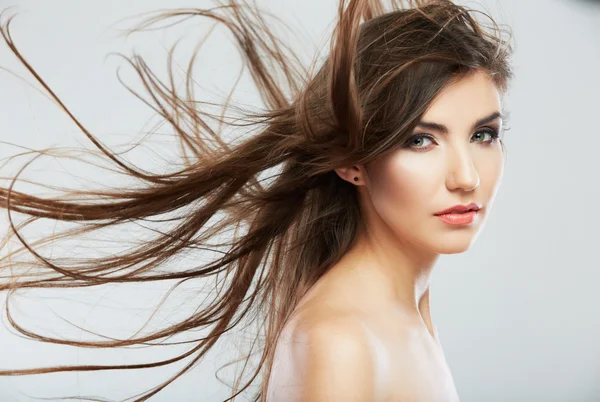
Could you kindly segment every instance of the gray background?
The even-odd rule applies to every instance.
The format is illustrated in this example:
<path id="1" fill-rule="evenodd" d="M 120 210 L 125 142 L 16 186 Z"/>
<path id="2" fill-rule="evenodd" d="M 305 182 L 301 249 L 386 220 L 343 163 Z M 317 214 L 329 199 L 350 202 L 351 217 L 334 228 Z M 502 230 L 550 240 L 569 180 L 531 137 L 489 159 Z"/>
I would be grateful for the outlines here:
<path id="1" fill-rule="evenodd" d="M 485 7 L 498 22 L 511 26 L 515 37 L 515 80 L 507 99 L 511 128 L 506 137 L 508 157 L 504 179 L 490 219 L 474 247 L 464 254 L 442 257 L 433 275 L 432 312 L 462 401 L 585 402 L 600 401 L 600 279 L 597 248 L 600 196 L 598 187 L 600 136 L 598 117 L 600 102 L 600 4 L 587 1 L 492 0 L 483 2 L 461 2 L 477 8 Z M 135 48 L 157 71 L 165 68 L 166 48 L 184 32 L 189 38 L 175 57 L 184 69 L 194 39 L 211 25 L 204 19 L 168 31 L 140 34 L 126 40 L 117 38 L 111 24 L 123 17 L 161 8 L 210 6 L 206 0 L 83 1 L 0 0 L 0 8 L 17 5 L 12 35 L 23 53 L 74 113 L 91 130 L 110 146 L 135 141 L 153 113 L 120 85 L 114 73 L 120 65 L 125 83 L 142 90 L 130 68 L 119 57 L 104 58 L 111 50 L 130 54 Z M 123 337 L 132 334 L 151 312 L 167 287 L 166 283 L 56 292 L 23 292 L 11 306 L 17 321 L 29 329 L 81 339 L 90 337 L 59 319 L 55 313 L 91 330 Z M 0 69 L 0 157 L 21 151 L 5 141 L 37 149 L 53 145 L 93 147 L 59 109 L 20 79 Z M 28 401 L 30 396 L 98 395 L 121 400 L 169 378 L 181 364 L 149 370 L 17 377 L 0 377 L 0 401 Z M 76 349 L 27 341 L 2 326 L 0 333 L 0 369 L 68 364 L 145 362 L 168 357 L 186 347 L 107 351 Z M 332 0 L 276 0 L 258 2 L 302 32 L 299 38 L 289 38 L 309 61 L 330 30 L 336 3 Z M 215 370 L 234 357 L 236 338 L 215 347 L 202 364 L 152 399 L 159 401 L 219 401 L 227 396 L 227 388 L 214 376 Z M 228 89 L 239 67 L 239 54 L 221 29 L 205 46 L 195 79 L 209 91 Z M 29 168 L 27 177 L 73 186 L 110 180 L 92 168 L 78 167 L 79 183 L 60 171 L 58 162 L 42 159 Z M 140 149 L 128 159 L 155 172 L 166 168 L 175 151 L 167 148 L 168 137 L 158 139 L 164 146 Z M 190 287 L 156 317 L 160 327 L 186 311 L 176 303 L 184 302 L 188 312 L 194 307 L 198 291 Z M 33 82 L 2 42 L 0 49 L 0 65 Z M 236 93 L 236 100 L 253 103 L 258 99 L 247 80 Z M 226 380 L 234 373 L 225 368 L 218 376 Z"/>

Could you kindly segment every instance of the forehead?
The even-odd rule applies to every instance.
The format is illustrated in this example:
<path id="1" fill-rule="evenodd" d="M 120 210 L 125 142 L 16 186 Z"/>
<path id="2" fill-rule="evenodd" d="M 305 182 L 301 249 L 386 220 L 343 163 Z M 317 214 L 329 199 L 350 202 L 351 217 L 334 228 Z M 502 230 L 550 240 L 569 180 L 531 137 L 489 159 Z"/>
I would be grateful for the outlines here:
<path id="1" fill-rule="evenodd" d="M 474 121 L 495 111 L 501 111 L 501 95 L 491 78 L 486 72 L 477 71 L 466 76 L 457 81 L 447 85 L 434 99 L 421 119 L 435 122 L 452 127 L 459 128 L 471 125 Z"/>

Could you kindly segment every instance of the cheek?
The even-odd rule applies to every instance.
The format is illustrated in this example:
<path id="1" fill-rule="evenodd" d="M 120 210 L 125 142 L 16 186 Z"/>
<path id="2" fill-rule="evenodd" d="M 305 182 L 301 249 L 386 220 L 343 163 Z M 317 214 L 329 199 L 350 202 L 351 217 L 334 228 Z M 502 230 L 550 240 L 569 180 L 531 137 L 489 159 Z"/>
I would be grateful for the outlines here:
<path id="1" fill-rule="evenodd" d="M 393 157 L 378 165 L 373 171 L 371 177 L 371 194 L 373 205 L 382 218 L 387 221 L 401 223 L 406 221 L 415 216 L 419 215 L 423 212 L 427 213 L 430 208 L 430 202 L 436 194 L 439 183 L 435 182 L 438 176 L 430 160 L 421 155 L 404 154 Z"/>
<path id="2" fill-rule="evenodd" d="M 501 150 L 492 154 L 483 155 L 476 167 L 480 176 L 482 191 L 483 189 L 488 197 L 493 197 L 498 189 L 503 175 L 504 167 L 504 158 Z"/>

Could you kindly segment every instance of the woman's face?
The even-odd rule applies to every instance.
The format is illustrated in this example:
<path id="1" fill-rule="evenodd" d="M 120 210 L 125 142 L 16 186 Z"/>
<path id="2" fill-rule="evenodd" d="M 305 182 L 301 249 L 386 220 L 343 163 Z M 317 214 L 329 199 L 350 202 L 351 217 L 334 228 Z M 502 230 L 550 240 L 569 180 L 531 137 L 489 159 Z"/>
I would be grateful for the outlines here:
<path id="1" fill-rule="evenodd" d="M 367 225 L 377 224 L 404 244 L 411 244 L 436 253 L 452 254 L 465 251 L 477 237 L 490 210 L 503 173 L 504 156 L 500 143 L 495 135 L 502 132 L 501 107 L 501 95 L 486 72 L 476 72 L 444 88 L 433 101 L 421 120 L 425 123 L 435 123 L 438 127 L 425 124 L 417 126 L 407 146 L 398 149 L 365 166 L 366 174 L 362 195 L 369 209 Z M 464 224 L 449 224 L 435 213 L 457 205 L 466 205 L 475 202 L 480 208 L 472 222 Z"/>

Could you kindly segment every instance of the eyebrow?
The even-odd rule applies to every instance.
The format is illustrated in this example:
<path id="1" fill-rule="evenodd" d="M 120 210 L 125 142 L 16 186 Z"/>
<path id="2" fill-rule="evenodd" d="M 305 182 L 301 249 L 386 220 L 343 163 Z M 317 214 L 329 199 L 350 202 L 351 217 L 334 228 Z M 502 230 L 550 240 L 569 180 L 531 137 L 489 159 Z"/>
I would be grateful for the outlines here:
<path id="1" fill-rule="evenodd" d="M 449 131 L 447 127 L 441 124 L 433 122 L 419 121 L 416 125 L 416 127 L 420 127 L 424 128 L 438 131 L 447 134 Z M 489 115 L 478 120 L 473 124 L 472 129 L 474 129 L 481 125 L 488 123 L 498 118 L 504 119 L 504 115 L 497 111 Z"/>

